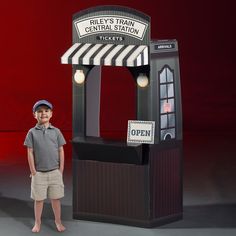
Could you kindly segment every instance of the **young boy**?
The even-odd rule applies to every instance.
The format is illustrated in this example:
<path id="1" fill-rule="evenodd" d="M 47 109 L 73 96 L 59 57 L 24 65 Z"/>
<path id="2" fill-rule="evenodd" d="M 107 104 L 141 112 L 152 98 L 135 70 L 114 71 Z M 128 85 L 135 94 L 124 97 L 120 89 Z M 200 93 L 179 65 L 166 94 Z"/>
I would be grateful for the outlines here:
<path id="1" fill-rule="evenodd" d="M 51 203 L 55 218 L 55 224 L 58 231 L 61 232 L 65 230 L 65 228 L 62 224 L 61 219 L 61 205 L 60 200 L 64 195 L 63 173 L 64 167 L 64 151 L 63 146 L 66 142 L 60 130 L 50 124 L 50 120 L 52 116 L 52 111 L 53 107 L 51 103 L 45 100 L 38 100 L 33 107 L 33 115 L 37 122 L 36 126 L 30 129 L 25 139 L 24 144 L 27 148 L 28 161 L 31 174 L 31 198 L 35 200 L 34 204 L 35 224 L 31 231 L 37 234 L 40 230 L 42 213 L 44 201 L 47 197 L 51 199 Z"/>

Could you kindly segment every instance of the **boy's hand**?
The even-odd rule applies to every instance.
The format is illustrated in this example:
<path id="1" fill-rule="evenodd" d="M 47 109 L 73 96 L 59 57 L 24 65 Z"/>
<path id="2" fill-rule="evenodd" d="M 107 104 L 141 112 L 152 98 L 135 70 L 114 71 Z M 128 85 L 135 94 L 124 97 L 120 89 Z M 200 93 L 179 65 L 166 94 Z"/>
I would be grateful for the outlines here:
<path id="1" fill-rule="evenodd" d="M 35 171 L 31 173 L 31 177 L 32 176 L 36 175 L 37 172 Z"/>

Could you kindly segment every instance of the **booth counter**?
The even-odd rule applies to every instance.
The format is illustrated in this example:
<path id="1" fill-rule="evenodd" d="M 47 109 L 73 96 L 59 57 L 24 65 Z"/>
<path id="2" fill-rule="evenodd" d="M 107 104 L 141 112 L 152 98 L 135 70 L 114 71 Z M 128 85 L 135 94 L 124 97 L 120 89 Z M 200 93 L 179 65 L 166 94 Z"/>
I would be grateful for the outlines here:
<path id="1" fill-rule="evenodd" d="M 144 144 L 133 144 L 131 145 L 126 142 L 106 140 L 101 138 L 95 137 L 75 137 L 72 142 L 74 153 L 75 159 L 80 160 L 90 160 L 108 162 L 121 163 L 125 163 L 141 165 L 147 163 L 148 155 L 148 146 Z"/>

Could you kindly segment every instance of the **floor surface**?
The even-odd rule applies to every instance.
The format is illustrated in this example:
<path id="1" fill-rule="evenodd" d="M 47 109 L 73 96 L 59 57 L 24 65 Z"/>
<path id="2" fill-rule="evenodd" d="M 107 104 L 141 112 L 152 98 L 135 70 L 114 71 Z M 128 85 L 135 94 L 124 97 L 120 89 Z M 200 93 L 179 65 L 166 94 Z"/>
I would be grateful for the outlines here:
<path id="1" fill-rule="evenodd" d="M 64 177 L 66 195 L 62 202 L 62 215 L 63 221 L 67 229 L 62 235 L 75 236 L 152 236 L 156 235 L 161 236 L 199 236 L 211 235 L 218 236 L 231 236 L 236 235 L 236 153 L 235 149 L 236 143 L 236 139 L 232 136 L 225 135 L 189 134 L 184 134 L 184 188 L 183 192 L 184 200 L 184 209 L 183 220 L 155 228 L 148 229 L 114 224 L 85 221 L 72 220 L 72 189 L 71 156 L 70 143 L 68 142 L 66 149 L 66 163 Z M 33 213 L 33 202 L 30 198 L 30 181 L 25 149 L 22 145 L 24 139 L 25 133 L 21 132 L 16 133 L 10 132 L 0 133 L 0 236 L 25 236 L 32 235 L 31 228 L 34 222 Z M 37 235 L 53 236 L 58 234 L 55 229 L 52 211 L 49 201 L 45 201 L 42 223 L 42 231 Z M 64 134 L 69 142 L 70 136 L 70 132 Z"/>

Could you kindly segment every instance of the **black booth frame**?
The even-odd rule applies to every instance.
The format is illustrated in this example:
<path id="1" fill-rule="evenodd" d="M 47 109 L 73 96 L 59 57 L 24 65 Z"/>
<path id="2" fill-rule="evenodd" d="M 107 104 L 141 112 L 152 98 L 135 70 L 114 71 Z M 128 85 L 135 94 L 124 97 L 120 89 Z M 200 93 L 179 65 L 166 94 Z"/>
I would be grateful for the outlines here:
<path id="1" fill-rule="evenodd" d="M 178 94 L 175 105 L 176 107 L 176 135 L 174 139 L 161 141 L 158 137 L 160 130 L 159 124 L 155 126 L 155 133 L 156 135 L 154 144 L 139 144 L 131 146 L 125 142 L 111 141 L 102 139 L 99 137 L 87 137 L 86 132 L 86 84 L 78 85 L 72 79 L 73 89 L 73 138 L 72 142 L 73 148 L 73 218 L 77 219 L 107 222 L 131 225 L 142 227 L 153 227 L 181 219 L 183 215 L 183 201 L 182 192 L 183 188 L 182 139 L 182 122 L 179 73 L 178 70 L 175 82 L 175 94 Z M 176 40 L 170 41 L 153 41 L 149 46 L 149 58 L 150 64 L 137 67 L 128 67 L 135 80 L 140 73 L 145 73 L 149 79 L 149 85 L 145 88 L 141 88 L 137 86 L 137 120 L 152 120 L 159 121 L 159 87 L 157 66 L 161 65 L 161 60 L 165 61 L 172 57 L 176 62 L 176 69 L 178 69 L 178 51 Z M 73 22 L 79 17 L 83 17 L 98 12 L 108 12 L 116 10 L 123 13 L 124 15 L 131 14 L 136 15 L 146 21 L 150 21 L 150 18 L 146 15 L 137 11 L 123 7 L 104 6 L 89 9 L 81 12 L 74 15 Z M 73 76 L 76 70 L 83 70 L 86 78 L 95 66 L 91 65 L 73 65 Z M 159 45 L 171 45 L 171 50 L 159 49 Z M 75 44 L 78 40 L 75 28 L 73 28 L 73 41 Z M 146 45 L 149 43 L 149 33 L 145 38 Z M 83 44 L 87 39 L 80 39 Z"/>

